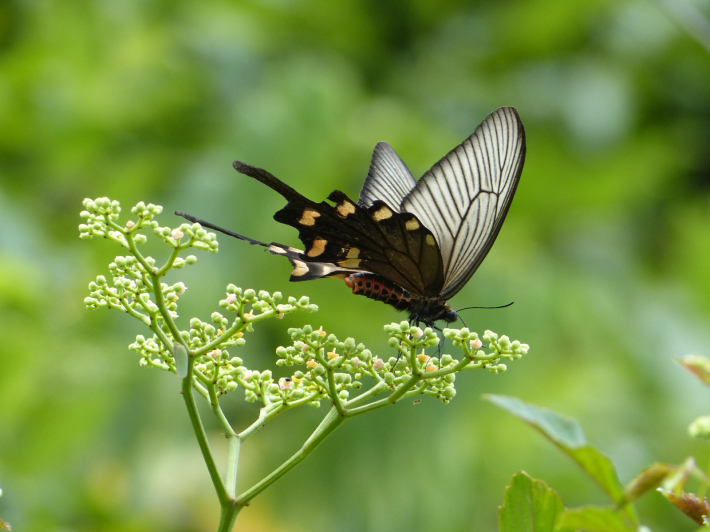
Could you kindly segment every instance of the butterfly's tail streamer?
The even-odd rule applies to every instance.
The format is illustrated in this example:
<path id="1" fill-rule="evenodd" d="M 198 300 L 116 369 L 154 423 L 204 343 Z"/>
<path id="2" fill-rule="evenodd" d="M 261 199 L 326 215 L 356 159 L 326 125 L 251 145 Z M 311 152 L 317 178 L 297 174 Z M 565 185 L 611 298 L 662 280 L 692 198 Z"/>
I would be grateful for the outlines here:
<path id="1" fill-rule="evenodd" d="M 286 199 L 290 201 L 304 201 L 308 203 L 313 203 L 294 189 L 286 184 L 264 169 L 260 168 L 238 161 L 234 161 L 233 166 L 238 172 L 253 178 L 266 185 L 283 196 Z"/>

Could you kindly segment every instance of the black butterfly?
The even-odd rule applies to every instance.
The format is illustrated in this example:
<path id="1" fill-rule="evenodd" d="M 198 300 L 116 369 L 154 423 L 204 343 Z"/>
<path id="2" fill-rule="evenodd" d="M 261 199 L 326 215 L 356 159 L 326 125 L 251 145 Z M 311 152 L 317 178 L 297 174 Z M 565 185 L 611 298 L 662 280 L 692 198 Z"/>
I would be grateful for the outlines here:
<path id="1" fill-rule="evenodd" d="M 180 212 L 175 214 L 250 243 L 268 247 L 271 253 L 286 256 L 294 267 L 290 281 L 301 281 L 327 277 L 343 278 L 353 292 L 408 311 L 410 321 L 430 325 L 439 320 L 453 323 L 458 317 L 446 301 L 464 286 L 488 253 L 502 225 L 519 181 L 525 157 L 525 133 L 517 111 L 511 107 L 503 107 L 490 114 L 467 139 L 438 162 L 416 183 L 405 164 L 386 142 L 376 144 L 367 178 L 356 204 L 340 191 L 334 191 L 327 198 L 335 204 L 313 202 L 266 171 L 237 161 L 233 164 L 237 171 L 260 181 L 286 198 L 288 204 L 274 215 L 274 220 L 297 228 L 306 250 L 300 250 L 277 243 L 267 244 L 224 229 Z"/>

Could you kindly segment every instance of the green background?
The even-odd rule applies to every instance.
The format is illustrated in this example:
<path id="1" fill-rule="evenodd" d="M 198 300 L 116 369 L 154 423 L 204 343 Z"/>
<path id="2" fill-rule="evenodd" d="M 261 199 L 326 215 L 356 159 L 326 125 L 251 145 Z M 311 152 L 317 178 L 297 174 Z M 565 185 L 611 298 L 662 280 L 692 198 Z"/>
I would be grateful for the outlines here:
<path id="1" fill-rule="evenodd" d="M 589 439 L 614 459 L 624 482 L 654 460 L 676 463 L 693 454 L 704 469 L 708 447 L 686 437 L 687 423 L 710 410 L 707 389 L 674 362 L 673 356 L 710 350 L 710 52 L 673 20 L 673 10 L 687 5 L 710 17 L 709 2 L 630 0 L 411 1 L 343 0 L 192 1 L 188 0 L 6 0 L 0 3 L 0 487 L 0 516 L 22 531 L 210 531 L 217 525 L 218 505 L 191 431 L 174 375 L 140 368 L 127 346 L 143 328 L 122 313 L 85 310 L 87 285 L 119 251 L 106 241 L 77 239 L 82 198 L 104 196 L 121 201 L 126 213 L 139 200 L 163 205 L 162 225 L 178 225 L 177 208 L 261 240 L 298 245 L 296 231 L 271 219 L 284 202 L 280 196 L 230 168 L 234 158 L 265 168 L 316 201 L 337 188 L 357 198 L 375 142 L 387 140 L 418 176 L 473 131 L 486 114 L 503 105 L 516 106 L 526 127 L 529 156 L 507 221 L 491 253 L 451 306 L 516 304 L 508 309 L 464 311 L 465 323 L 481 333 L 488 328 L 532 345 L 530 354 L 500 375 L 472 371 L 457 379 L 458 396 L 448 407 L 429 399 L 414 407 L 409 400 L 345 424 L 308 460 L 254 501 L 240 516 L 242 531 L 494 531 L 505 486 L 519 468 L 549 483 L 569 506 L 607 501 L 583 474 L 531 429 L 479 398 L 485 392 L 510 394 L 580 419 Z M 170 274 L 190 287 L 179 303 L 182 317 L 209 316 L 229 284 L 307 296 L 322 309 L 315 315 L 299 314 L 258 326 L 239 356 L 261 369 L 273 366 L 275 346 L 289 343 L 285 328 L 310 322 L 342 337 L 353 336 L 381 356 L 389 356 L 382 325 L 404 317 L 381 303 L 350 295 L 345 284 L 330 280 L 292 285 L 288 262 L 224 236 L 219 255 L 201 254 L 196 266 Z M 248 442 L 242 453 L 242 489 L 261 478 L 299 447 L 327 409 L 289 411 Z M 640 501 L 641 520 L 655 530 L 693 531 L 695 525 L 653 492 Z M 240 428 L 254 420 L 257 410 L 234 392 L 223 401 L 230 419 Z M 210 419 L 209 429 L 215 449 L 223 457 L 224 440 Z"/>

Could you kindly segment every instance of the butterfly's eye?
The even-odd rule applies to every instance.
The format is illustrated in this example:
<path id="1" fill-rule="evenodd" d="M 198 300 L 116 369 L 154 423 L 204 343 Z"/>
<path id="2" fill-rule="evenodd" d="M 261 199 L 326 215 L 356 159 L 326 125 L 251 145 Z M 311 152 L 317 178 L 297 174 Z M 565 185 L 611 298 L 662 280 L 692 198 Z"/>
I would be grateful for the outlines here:
<path id="1" fill-rule="evenodd" d="M 450 310 L 445 316 L 443 319 L 447 322 L 455 322 L 458 318 L 457 314 L 455 310 Z"/>

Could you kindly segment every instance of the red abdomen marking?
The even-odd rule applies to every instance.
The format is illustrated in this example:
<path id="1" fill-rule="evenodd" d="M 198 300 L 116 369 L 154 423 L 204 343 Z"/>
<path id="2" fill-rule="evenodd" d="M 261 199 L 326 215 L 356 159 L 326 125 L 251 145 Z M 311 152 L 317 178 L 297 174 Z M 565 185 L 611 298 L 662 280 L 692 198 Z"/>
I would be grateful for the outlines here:
<path id="1" fill-rule="evenodd" d="M 352 289 L 353 294 L 359 294 L 372 299 L 384 302 L 392 306 L 398 310 L 404 310 L 409 308 L 412 298 L 411 294 L 399 286 L 392 282 L 374 274 L 368 273 L 354 273 L 344 278 L 346 285 Z"/>

